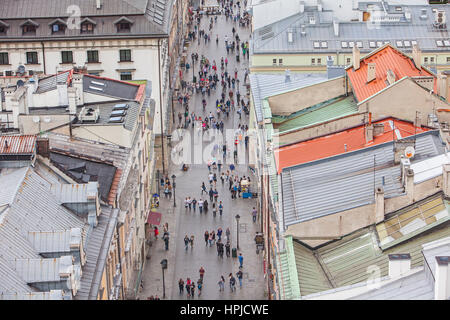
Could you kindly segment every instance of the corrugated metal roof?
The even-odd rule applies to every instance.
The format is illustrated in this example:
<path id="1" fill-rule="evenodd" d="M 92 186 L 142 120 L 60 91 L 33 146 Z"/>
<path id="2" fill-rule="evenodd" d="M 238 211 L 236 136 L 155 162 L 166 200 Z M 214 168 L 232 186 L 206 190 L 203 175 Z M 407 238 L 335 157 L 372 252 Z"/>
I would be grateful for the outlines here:
<path id="1" fill-rule="evenodd" d="M 395 48 L 389 45 L 386 46 L 386 47 L 360 60 L 360 67 L 357 71 L 352 68 L 347 69 L 347 74 L 352 85 L 353 91 L 356 96 L 358 101 L 360 102 L 368 98 L 389 86 L 390 85 L 387 81 L 387 71 L 390 70 L 394 71 L 396 81 L 406 76 L 410 77 L 423 76 L 432 76 L 436 79 L 431 73 L 424 69 L 418 69 L 415 65 L 412 59 L 406 56 Z M 368 63 L 376 63 L 376 78 L 367 83 Z"/>
<path id="2" fill-rule="evenodd" d="M 81 243 L 82 239 L 82 232 L 81 228 L 71 228 L 73 229 L 58 231 L 29 231 L 27 238 L 30 242 L 35 250 L 39 253 L 46 253 L 65 252 L 70 253 L 71 249 L 71 244 L 76 245 Z"/>
<path id="3" fill-rule="evenodd" d="M 382 186 L 382 180 L 384 176 L 384 191 L 385 197 L 391 197 L 403 194 L 404 190 L 400 182 L 400 165 L 394 165 L 393 142 L 383 144 L 323 159 L 288 168 L 282 170 L 282 182 L 284 221 L 287 226 L 357 207 L 374 203 L 374 191 L 376 187 Z M 414 162 L 438 155 L 445 152 L 437 130 L 416 135 L 416 153 Z M 375 186 L 374 185 L 374 156 L 376 157 Z"/>
<path id="4" fill-rule="evenodd" d="M 450 229 L 448 221 L 447 223 L 435 228 L 428 232 L 425 232 L 413 238 L 385 251 L 381 251 L 378 246 L 374 229 L 370 227 L 362 229 L 337 241 L 331 243 L 313 251 L 296 242 L 294 244 L 297 264 L 301 264 L 304 259 L 313 260 L 312 256 L 316 257 L 315 265 L 319 264 L 323 270 L 328 280 L 333 284 L 332 288 L 336 288 L 364 282 L 373 274 L 367 271 L 369 267 L 374 268 L 379 268 L 381 278 L 388 275 L 388 255 L 396 253 L 409 253 L 411 256 L 411 268 L 419 267 L 423 265 L 424 261 L 422 253 L 422 245 L 425 243 L 450 236 Z M 315 275 L 311 272 L 308 276 L 299 271 L 299 279 L 302 296 L 305 289 L 305 283 L 309 283 L 309 288 L 308 292 L 313 293 L 321 292 L 326 285 L 323 285 L 324 281 L 323 274 Z M 306 265 L 302 266 L 297 265 L 297 269 L 306 268 Z"/>
<path id="5" fill-rule="evenodd" d="M 57 89 L 57 84 L 59 83 L 63 83 L 69 85 L 72 77 L 73 71 L 74 70 L 70 70 L 70 71 L 61 72 L 61 73 L 44 78 L 40 79 L 38 82 L 38 86 L 36 92 L 34 92 L 38 94 Z"/>
<path id="6" fill-rule="evenodd" d="M 365 125 L 361 125 L 357 127 L 330 134 L 320 137 L 282 147 L 274 151 L 277 164 L 278 174 L 284 168 L 344 153 L 380 144 L 397 139 L 399 135 L 404 138 L 430 130 L 428 128 L 420 127 L 415 127 L 413 123 L 392 118 L 388 118 L 380 121 L 372 122 L 375 124 L 383 125 L 384 130 L 383 133 L 375 135 L 373 140 L 367 143 L 365 133 Z M 393 131 L 399 134 L 394 136 Z"/>
<path id="7" fill-rule="evenodd" d="M 0 300 L 62 300 L 64 299 L 64 295 L 62 290 L 52 290 L 48 292 L 27 292 L 5 293 L 0 293 Z"/>
<path id="8" fill-rule="evenodd" d="M 263 121 L 264 115 L 262 101 L 268 97 L 304 87 L 318 83 L 327 80 L 327 75 L 322 73 L 312 74 L 304 74 L 290 73 L 290 82 L 286 82 L 286 75 L 282 74 L 265 74 L 259 73 L 253 74 L 253 73 L 249 75 L 251 88 L 257 120 L 259 122 Z"/>
<path id="9" fill-rule="evenodd" d="M 60 258 L 27 259 L 17 259 L 10 261 L 13 270 L 18 273 L 21 278 L 28 283 L 47 282 L 59 282 L 61 279 L 60 275 L 63 274 L 71 273 L 70 269 L 72 266 L 72 256 L 64 256 Z"/>
<path id="10" fill-rule="evenodd" d="M 0 155 L 11 155 L 28 154 L 32 154 L 35 152 L 36 140 L 36 135 L 4 135 L 0 137 Z"/>
<path id="11" fill-rule="evenodd" d="M 98 193 L 98 182 L 91 181 L 86 184 L 53 184 L 51 187 L 51 191 L 59 202 L 64 204 L 69 203 L 87 203 L 89 198 L 96 197 Z"/>
<path id="12" fill-rule="evenodd" d="M 354 43 L 361 42 L 360 52 L 369 52 L 379 46 L 378 41 L 382 45 L 387 41 L 396 46 L 398 41 L 402 41 L 402 48 L 411 53 L 412 47 L 412 41 L 416 41 L 422 51 L 448 51 L 449 47 L 437 45 L 436 40 L 450 40 L 450 34 L 448 30 L 433 28 L 434 16 L 432 9 L 436 8 L 446 11 L 447 17 L 450 16 L 450 7 L 445 5 L 437 6 L 412 6 L 406 6 L 411 12 L 411 22 L 403 18 L 399 21 L 371 24 L 364 21 L 339 22 L 339 35 L 335 35 L 330 12 L 309 12 L 299 13 L 260 29 L 256 30 L 253 34 L 253 40 L 251 44 L 251 52 L 255 54 L 282 53 L 299 53 L 336 54 L 336 52 L 351 54 L 353 48 L 347 44 L 352 40 Z M 427 10 L 427 20 L 420 19 L 422 8 Z M 266 33 L 259 32 L 267 28 L 271 28 L 272 36 L 268 37 Z M 309 24 L 309 16 L 314 16 L 316 24 Z M 292 42 L 288 41 L 288 31 L 293 31 Z M 302 25 L 306 34 L 301 35 Z M 347 46 L 343 47 L 341 42 L 346 42 Z M 322 42 L 326 42 L 326 46 L 322 47 Z M 319 41 L 319 48 L 315 44 Z M 408 45 L 404 40 L 409 41 Z"/>
<path id="13" fill-rule="evenodd" d="M 357 104 L 353 96 L 341 97 L 336 101 L 335 99 L 326 103 L 322 103 L 302 110 L 294 115 L 289 117 L 286 119 L 279 117 L 278 121 L 280 121 L 277 127 L 280 133 L 303 128 L 309 126 L 339 118 L 348 115 L 354 114 L 358 112 Z"/>
<path id="14" fill-rule="evenodd" d="M 23 181 L 28 170 L 28 168 L 24 168 L 20 168 L 11 170 L 7 170 L 3 169 L 0 173 L 0 207 L 6 205 L 11 205 Z"/>

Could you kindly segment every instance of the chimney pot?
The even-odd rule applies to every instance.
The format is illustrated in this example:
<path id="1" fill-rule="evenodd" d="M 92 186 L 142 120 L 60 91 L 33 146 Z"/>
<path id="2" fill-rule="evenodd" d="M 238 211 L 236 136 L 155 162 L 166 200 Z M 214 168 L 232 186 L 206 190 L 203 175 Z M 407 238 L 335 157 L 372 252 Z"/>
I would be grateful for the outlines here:
<path id="1" fill-rule="evenodd" d="M 376 77 L 376 64 L 374 63 L 368 63 L 367 76 L 367 82 L 369 82 L 375 79 Z"/>

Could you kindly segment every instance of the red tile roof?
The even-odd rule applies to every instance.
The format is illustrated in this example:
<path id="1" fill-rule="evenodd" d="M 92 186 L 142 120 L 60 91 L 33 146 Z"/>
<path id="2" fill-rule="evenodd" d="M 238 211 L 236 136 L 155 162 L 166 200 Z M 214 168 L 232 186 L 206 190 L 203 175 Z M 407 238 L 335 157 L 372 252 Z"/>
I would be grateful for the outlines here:
<path id="1" fill-rule="evenodd" d="M 395 140 L 431 130 L 424 127 L 417 127 L 415 131 L 413 123 L 395 119 L 396 118 L 388 118 L 383 120 L 372 123 L 380 123 L 384 124 L 384 133 L 374 136 L 374 140 L 366 143 L 365 134 L 365 126 L 363 125 L 343 131 L 331 134 L 321 137 L 302 142 L 279 148 L 274 151 L 278 174 L 284 168 L 344 153 L 345 151 L 345 143 L 347 146 L 347 152 L 365 148 L 387 142 L 392 141 L 395 133 Z M 392 131 L 394 126 L 395 132 Z"/>
<path id="2" fill-rule="evenodd" d="M 414 61 L 395 48 L 389 45 L 378 51 L 360 60 L 360 67 L 357 71 L 352 67 L 348 68 L 346 71 L 357 99 L 360 102 L 377 93 L 388 86 L 387 81 L 387 71 L 392 70 L 396 77 L 396 81 L 406 76 L 412 77 L 419 76 L 435 76 L 423 68 L 419 70 L 413 62 Z M 376 63 L 376 78 L 368 83 L 367 82 L 367 77 L 368 63 Z M 435 87 L 436 85 L 436 76 L 435 78 Z"/>
<path id="3" fill-rule="evenodd" d="M 36 142 L 36 135 L 11 135 L 9 136 L 0 136 L 0 155 L 4 155 L 7 154 L 11 155 L 26 154 L 32 154 L 35 152 Z"/>

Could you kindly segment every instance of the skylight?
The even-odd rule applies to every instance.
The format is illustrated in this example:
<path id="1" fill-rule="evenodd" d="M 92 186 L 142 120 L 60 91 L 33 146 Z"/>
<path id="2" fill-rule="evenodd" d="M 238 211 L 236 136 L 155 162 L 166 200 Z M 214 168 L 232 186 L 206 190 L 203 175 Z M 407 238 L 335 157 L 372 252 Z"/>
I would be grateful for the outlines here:
<path id="1" fill-rule="evenodd" d="M 373 41 L 369 41 L 369 47 L 371 48 L 375 48 L 376 47 L 376 43 Z"/>
<path id="2" fill-rule="evenodd" d="M 411 47 L 411 42 L 409 40 L 405 40 L 404 42 L 404 46 L 407 47 Z"/>
<path id="3" fill-rule="evenodd" d="M 320 48 L 320 43 L 316 41 L 316 43 L 315 41 L 313 45 L 314 47 L 315 48 Z"/>
<path id="4" fill-rule="evenodd" d="M 399 47 L 403 47 L 403 45 L 402 41 L 396 41 L 396 46 Z"/>
<path id="5" fill-rule="evenodd" d="M 342 41 L 341 43 L 341 47 L 343 48 L 347 48 L 348 46 L 347 42 L 346 41 Z"/>
<path id="6" fill-rule="evenodd" d="M 328 46 L 326 41 L 322 41 L 321 43 L 321 47 L 323 48 L 327 48 Z"/>
<path id="7" fill-rule="evenodd" d="M 443 47 L 444 45 L 442 40 L 436 40 L 436 43 L 438 47 Z"/>
<path id="8" fill-rule="evenodd" d="M 363 45 L 362 41 L 357 41 L 357 46 L 358 48 L 362 48 L 363 46 Z"/>

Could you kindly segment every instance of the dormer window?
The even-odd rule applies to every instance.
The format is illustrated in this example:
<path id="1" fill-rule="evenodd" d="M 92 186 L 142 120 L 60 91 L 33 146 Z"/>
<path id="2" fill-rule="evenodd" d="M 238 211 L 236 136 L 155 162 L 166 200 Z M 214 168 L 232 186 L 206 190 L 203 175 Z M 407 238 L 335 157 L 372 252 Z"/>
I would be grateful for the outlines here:
<path id="1" fill-rule="evenodd" d="M 5 36 L 7 32 L 7 30 L 9 27 L 9 25 L 1 20 L 0 21 L 0 36 Z"/>
<path id="2" fill-rule="evenodd" d="M 66 22 L 61 19 L 57 19 L 49 23 L 50 28 L 51 26 L 52 34 L 64 34 L 65 32 L 66 26 Z"/>
<path id="3" fill-rule="evenodd" d="M 36 29 L 38 28 L 39 24 L 30 19 L 28 19 L 28 20 L 21 24 L 22 32 L 23 35 L 35 35 L 36 33 Z"/>
<path id="4" fill-rule="evenodd" d="M 126 17 L 122 17 L 120 18 L 114 22 L 117 28 L 117 32 L 119 33 L 130 32 L 131 30 L 131 26 L 134 22 Z"/>
<path id="5" fill-rule="evenodd" d="M 95 29 L 96 22 L 88 18 L 84 18 L 80 23 L 81 29 L 81 33 L 84 34 L 92 34 L 94 31 L 94 27 Z"/>

